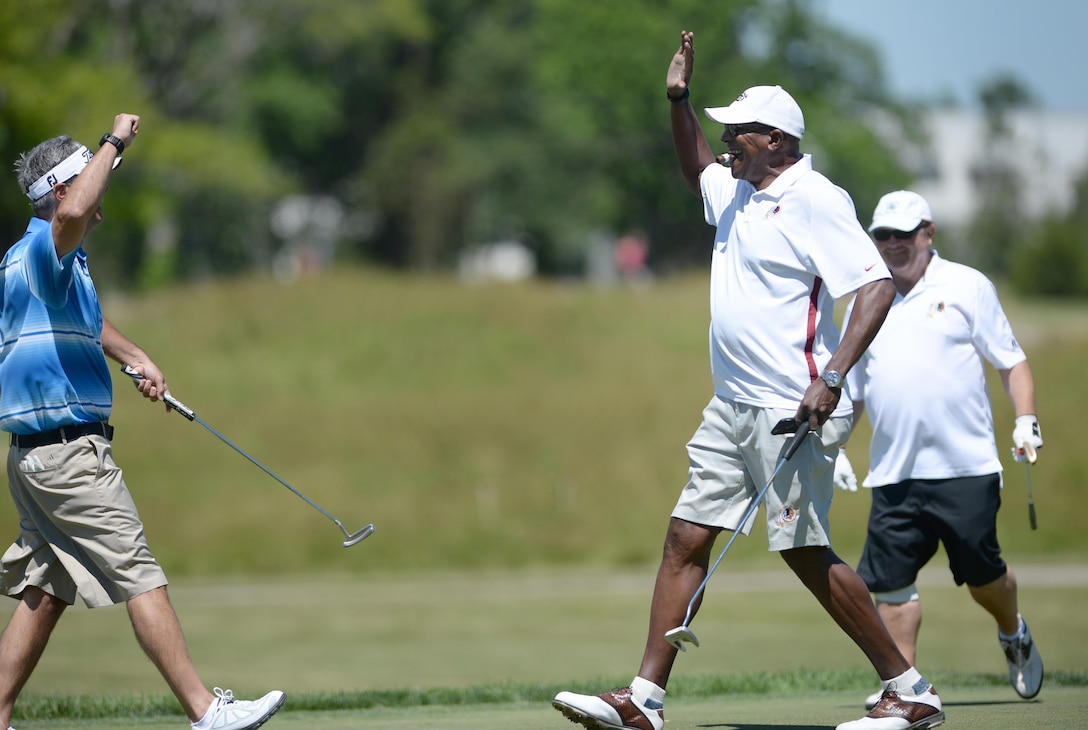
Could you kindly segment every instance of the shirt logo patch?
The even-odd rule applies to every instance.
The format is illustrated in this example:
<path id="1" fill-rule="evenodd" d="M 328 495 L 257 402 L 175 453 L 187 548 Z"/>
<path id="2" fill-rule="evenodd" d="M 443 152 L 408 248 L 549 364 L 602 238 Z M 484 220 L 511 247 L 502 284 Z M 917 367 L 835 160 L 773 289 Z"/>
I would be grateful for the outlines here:
<path id="1" fill-rule="evenodd" d="M 771 210 L 765 214 L 765 219 L 778 215 L 781 211 L 781 205 L 777 205 Z"/>
<path id="2" fill-rule="evenodd" d="M 943 301 L 939 301 L 931 304 L 929 309 L 928 316 L 932 318 L 934 315 L 943 314 L 945 310 L 946 306 Z"/>

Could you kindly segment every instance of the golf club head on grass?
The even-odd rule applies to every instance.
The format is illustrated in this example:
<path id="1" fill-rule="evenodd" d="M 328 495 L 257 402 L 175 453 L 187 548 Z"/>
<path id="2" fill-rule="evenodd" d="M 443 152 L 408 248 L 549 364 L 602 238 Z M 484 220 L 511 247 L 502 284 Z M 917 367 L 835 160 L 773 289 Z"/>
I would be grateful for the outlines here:
<path id="1" fill-rule="evenodd" d="M 692 643 L 695 647 L 699 647 L 699 641 L 692 631 L 688 626 L 681 626 L 670 630 L 665 633 L 666 640 L 673 646 L 680 651 L 686 651 L 685 642 Z"/>
<path id="2" fill-rule="evenodd" d="M 348 533 L 344 529 L 344 533 L 348 538 L 341 544 L 346 548 L 357 544 L 372 534 L 375 530 L 375 524 L 368 524 L 368 525 L 354 533 Z"/>

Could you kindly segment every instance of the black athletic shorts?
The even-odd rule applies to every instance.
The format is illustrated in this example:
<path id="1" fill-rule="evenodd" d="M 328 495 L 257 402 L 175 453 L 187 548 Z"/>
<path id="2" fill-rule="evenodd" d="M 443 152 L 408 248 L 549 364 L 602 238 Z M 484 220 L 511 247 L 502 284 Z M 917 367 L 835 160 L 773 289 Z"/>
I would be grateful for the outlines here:
<path id="1" fill-rule="evenodd" d="M 943 543 L 956 585 L 983 586 L 1003 576 L 1008 569 L 1001 556 L 996 531 L 996 516 L 1000 506 L 1000 474 L 982 476 L 935 480 L 912 480 L 871 489 L 872 501 L 866 541 L 857 571 L 872 592 L 890 592 L 909 586 L 915 582 L 919 571 L 936 553 L 939 543 Z"/>

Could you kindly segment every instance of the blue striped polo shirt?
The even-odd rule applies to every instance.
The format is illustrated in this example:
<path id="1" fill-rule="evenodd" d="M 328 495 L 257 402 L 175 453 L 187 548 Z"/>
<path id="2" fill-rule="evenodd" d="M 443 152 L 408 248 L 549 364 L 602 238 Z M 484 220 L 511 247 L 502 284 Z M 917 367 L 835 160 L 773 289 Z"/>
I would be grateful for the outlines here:
<path id="1" fill-rule="evenodd" d="M 100 305 L 87 266 L 85 251 L 80 246 L 61 260 L 57 256 L 50 222 L 34 217 L 22 239 L 9 250 L 0 264 L 0 415 L 0 430 L 25 435 L 82 423 L 105 421 L 111 416 L 112 382 L 101 342 L 103 319 Z"/>

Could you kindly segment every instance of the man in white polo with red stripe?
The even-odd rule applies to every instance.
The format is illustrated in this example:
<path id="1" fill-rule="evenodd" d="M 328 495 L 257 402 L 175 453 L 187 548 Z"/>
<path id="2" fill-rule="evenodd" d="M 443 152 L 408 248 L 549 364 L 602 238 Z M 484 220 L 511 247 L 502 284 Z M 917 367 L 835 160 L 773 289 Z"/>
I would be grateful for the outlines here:
<path id="1" fill-rule="evenodd" d="M 1024 461 L 1027 451 L 1042 448 L 1031 370 L 999 301 L 993 284 L 978 270 L 942 259 L 932 248 L 936 227 L 927 201 L 915 192 L 900 190 L 881 197 L 869 229 L 898 290 L 882 330 L 848 376 L 848 390 L 854 404 L 855 422 L 867 411 L 871 424 L 870 469 L 863 486 L 873 488 L 867 538 L 858 571 L 875 596 L 878 611 L 905 656 L 913 662 L 922 613 L 915 582 L 919 571 L 943 544 L 956 585 L 966 584 L 973 599 L 994 618 L 1014 690 L 1026 700 L 1037 696 L 1043 683 L 1043 664 L 1028 627 L 1019 614 L 1016 576 L 1002 558 L 995 525 L 1000 503 L 1002 467 L 995 444 L 994 422 L 986 379 L 987 361 L 998 371 L 1016 416 L 1012 437 L 1014 458 Z M 844 456 L 840 458 L 838 482 L 853 472 Z M 865 701 L 870 706 L 879 700 L 875 694 Z"/>
<path id="2" fill-rule="evenodd" d="M 887 692 L 878 707 L 866 717 L 838 726 L 844 730 L 900 730 L 936 726 L 945 719 L 936 691 L 902 655 L 878 617 L 863 580 L 831 550 L 827 515 L 832 501 L 835 457 L 851 431 L 851 404 L 840 401 L 843 379 L 880 328 L 895 293 L 889 272 L 859 222 L 850 196 L 812 168 L 812 158 L 798 151 L 805 129 L 802 111 L 793 98 L 779 86 L 752 86 L 727 107 L 705 109 L 708 118 L 724 125 L 725 168 L 711 151 L 689 99 L 694 52 L 692 34 L 685 31 L 667 74 L 673 138 L 682 173 L 690 190 L 702 200 L 706 222 L 716 227 L 712 253 L 710 348 L 714 393 L 688 446 L 689 478 L 672 513 L 651 606 L 650 625 L 641 666 L 630 686 L 594 696 L 560 692 L 552 704 L 569 719 L 588 728 L 663 729 L 665 688 L 678 651 L 664 636 L 685 619 L 688 603 L 707 574 L 711 549 L 721 531 L 750 531 L 756 518 L 741 522 L 763 484 L 772 482 L 765 501 L 768 542 L 870 660 Z M 786 416 L 808 422 L 814 432 L 772 480 L 788 436 L 772 435 L 772 427 Z M 834 300 L 854 293 L 856 315 L 840 337 L 833 320 Z"/>

